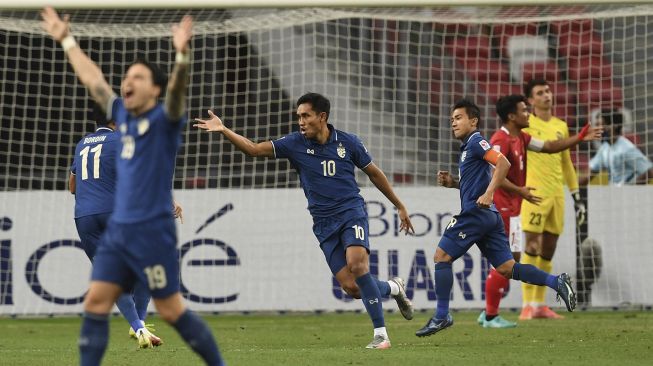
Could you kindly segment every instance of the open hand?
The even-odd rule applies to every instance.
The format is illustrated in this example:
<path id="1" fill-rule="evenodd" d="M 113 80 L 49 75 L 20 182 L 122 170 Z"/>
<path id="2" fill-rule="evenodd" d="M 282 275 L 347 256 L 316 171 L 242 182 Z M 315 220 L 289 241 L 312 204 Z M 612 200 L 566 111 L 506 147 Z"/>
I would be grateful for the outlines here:
<path id="1" fill-rule="evenodd" d="M 192 126 L 205 130 L 215 132 L 222 132 L 225 128 L 223 123 L 220 118 L 215 115 L 211 110 L 207 110 L 210 118 L 205 120 L 198 118 L 194 118 L 197 123 Z"/>
<path id="2" fill-rule="evenodd" d="M 60 42 L 69 34 L 69 22 L 70 16 L 66 14 L 62 20 L 57 13 L 52 7 L 45 7 L 41 12 L 41 16 L 43 20 L 41 23 L 41 26 L 55 41 Z"/>
<path id="3" fill-rule="evenodd" d="M 406 209 L 404 208 L 403 208 L 398 210 L 399 217 L 401 222 L 400 227 L 400 232 L 404 231 L 406 235 L 414 235 L 415 232 L 408 213 Z"/>
<path id="4" fill-rule="evenodd" d="M 541 197 L 537 196 L 532 193 L 536 188 L 525 186 L 523 187 L 519 187 L 519 194 L 522 198 L 531 203 L 535 205 L 539 205 L 541 203 L 542 199 Z"/>
<path id="5" fill-rule="evenodd" d="M 173 42 L 174 47 L 177 52 L 186 53 L 188 50 L 188 44 L 192 36 L 193 21 L 191 15 L 185 15 L 179 23 L 172 26 Z"/>

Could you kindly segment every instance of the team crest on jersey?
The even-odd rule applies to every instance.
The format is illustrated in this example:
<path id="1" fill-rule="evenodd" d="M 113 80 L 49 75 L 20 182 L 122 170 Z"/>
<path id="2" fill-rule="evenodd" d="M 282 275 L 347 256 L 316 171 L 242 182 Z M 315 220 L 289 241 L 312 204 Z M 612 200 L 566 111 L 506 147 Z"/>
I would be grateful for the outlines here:
<path id="1" fill-rule="evenodd" d="M 488 142 L 484 140 L 480 140 L 482 141 L 479 141 L 480 146 L 486 151 L 490 149 L 491 148 Z"/>
<path id="2" fill-rule="evenodd" d="M 461 156 L 461 162 L 464 162 L 466 158 L 467 153 L 466 149 L 465 152 L 464 150 Z"/>
<path id="3" fill-rule="evenodd" d="M 344 158 L 346 154 L 346 150 L 345 149 L 342 145 L 341 142 L 337 148 L 337 153 L 340 158 Z"/>
<path id="4" fill-rule="evenodd" d="M 141 119 L 138 123 L 137 128 L 139 136 L 144 134 L 149 130 L 150 124 L 149 120 L 145 118 L 146 119 Z"/>

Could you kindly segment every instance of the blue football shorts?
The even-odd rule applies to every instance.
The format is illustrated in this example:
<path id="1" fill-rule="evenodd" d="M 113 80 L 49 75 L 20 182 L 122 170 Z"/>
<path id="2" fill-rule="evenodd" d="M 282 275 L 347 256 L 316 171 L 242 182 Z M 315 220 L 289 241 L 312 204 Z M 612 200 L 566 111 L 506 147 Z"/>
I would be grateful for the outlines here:
<path id="1" fill-rule="evenodd" d="M 130 292 L 137 281 L 146 285 L 153 298 L 165 298 L 179 291 L 179 268 L 175 222 L 171 214 L 143 222 L 135 223 L 118 223 L 110 220 L 95 257 L 92 273 L 92 280 L 110 282 L 120 285 L 125 292 Z"/>
<path id="2" fill-rule="evenodd" d="M 103 213 L 101 214 L 90 215 L 77 218 L 75 220 L 76 227 L 84 250 L 89 259 L 92 261 L 103 234 L 107 226 L 111 213 Z"/>
<path id="3" fill-rule="evenodd" d="M 325 218 L 318 218 L 314 220 L 313 231 L 320 244 L 321 251 L 322 250 L 328 265 L 331 271 L 334 275 L 346 266 L 346 251 L 349 246 L 362 246 L 370 253 L 369 237 L 369 224 L 366 212 L 357 210 L 353 212 L 350 210 L 342 214 Z"/>
<path id="4" fill-rule="evenodd" d="M 507 261 L 513 259 L 506 234 L 505 235 L 504 224 L 499 213 L 488 209 L 474 208 L 460 213 L 452 218 L 445 231 L 438 245 L 443 250 L 455 260 L 464 254 L 470 249 L 472 245 L 476 244 L 482 253 L 489 261 L 496 268 Z"/>

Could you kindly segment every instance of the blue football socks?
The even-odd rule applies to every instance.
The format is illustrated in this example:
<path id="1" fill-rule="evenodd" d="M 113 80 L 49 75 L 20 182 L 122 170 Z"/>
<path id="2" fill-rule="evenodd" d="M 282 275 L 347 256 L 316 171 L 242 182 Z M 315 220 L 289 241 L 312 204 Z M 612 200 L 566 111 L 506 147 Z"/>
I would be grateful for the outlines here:
<path id="1" fill-rule="evenodd" d="M 99 365 L 107 346 L 109 334 L 108 314 L 97 314 L 85 312 L 83 318 L 79 341 L 78 342 L 80 353 L 80 366 L 95 366 Z"/>
<path id="2" fill-rule="evenodd" d="M 205 361 L 207 365 L 212 366 L 225 365 L 220 355 L 217 344 L 210 330 L 204 321 L 191 311 L 187 309 L 179 318 L 176 323 L 172 324 L 187 344 Z"/>
<path id="3" fill-rule="evenodd" d="M 545 285 L 555 290 L 557 287 L 557 276 L 552 275 L 545 272 L 532 265 L 528 264 L 524 264 L 517 262 L 514 265 L 512 272 L 512 279 L 535 285 Z"/>
<path id="4" fill-rule="evenodd" d="M 383 297 L 389 296 L 391 293 L 391 289 L 389 284 L 387 281 L 383 281 L 379 280 L 376 278 L 374 278 L 380 293 Z"/>
<path id="5" fill-rule="evenodd" d="M 137 313 L 132 295 L 127 293 L 123 293 L 116 302 L 117 307 L 128 322 L 133 330 L 136 331 L 142 327 L 141 321 Z"/>
<path id="6" fill-rule="evenodd" d="M 358 277 L 355 281 L 360 290 L 361 298 L 368 313 L 373 322 L 374 328 L 385 327 L 382 305 L 381 293 L 378 284 L 372 275 L 368 272 L 362 276 Z"/>
<path id="7" fill-rule="evenodd" d="M 449 304 L 453 282 L 453 278 L 452 263 L 439 262 L 435 264 L 434 276 L 435 280 L 435 289 L 437 300 L 436 310 L 434 316 L 437 319 L 445 319 L 449 312 Z"/>
<path id="8" fill-rule="evenodd" d="M 133 300 L 135 304 L 136 311 L 140 320 L 144 322 L 146 318 L 147 314 L 147 310 L 150 299 L 150 294 L 147 286 L 139 281 L 136 281 L 133 291 Z"/>

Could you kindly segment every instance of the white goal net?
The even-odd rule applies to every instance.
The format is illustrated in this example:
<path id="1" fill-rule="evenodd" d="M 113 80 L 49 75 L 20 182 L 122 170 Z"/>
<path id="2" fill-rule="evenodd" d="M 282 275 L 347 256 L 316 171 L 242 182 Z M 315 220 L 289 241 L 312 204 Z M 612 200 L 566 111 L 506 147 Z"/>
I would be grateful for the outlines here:
<path id="1" fill-rule="evenodd" d="M 142 55 L 170 71 L 174 57 L 170 39 L 170 25 L 189 12 L 195 20 L 188 114 L 190 119 L 215 111 L 231 129 L 255 141 L 278 138 L 296 129 L 295 102 L 304 92 L 321 92 L 332 101 L 331 121 L 338 129 L 358 134 L 411 210 L 419 236 L 399 237 L 394 209 L 363 174 L 358 176 L 370 215 L 373 272 L 383 278 L 399 275 L 405 277 L 417 308 L 434 306 L 432 253 L 449 218 L 460 209 L 456 193 L 434 187 L 437 170 L 456 171 L 460 143 L 452 138 L 448 117 L 451 104 L 466 95 L 482 107 L 482 131 L 487 138 L 499 126 L 493 104 L 500 95 L 523 93 L 524 82 L 535 77 L 549 80 L 555 99 L 554 114 L 568 122 L 571 134 L 602 111 L 620 110 L 624 118 L 623 132 L 650 160 L 653 156 L 653 109 L 651 83 L 653 79 L 653 5 L 600 5 L 595 6 L 463 7 L 368 9 L 359 8 L 102 10 L 70 10 L 73 31 L 82 49 L 98 64 L 116 91 L 126 66 Z M 61 49 L 40 29 L 38 11 L 4 11 L 0 11 L 0 120 L 0 314 L 38 314 L 78 312 L 91 267 L 79 246 L 72 213 L 74 198 L 65 191 L 76 142 L 94 129 L 89 95 L 76 78 Z M 311 230 L 311 222 L 297 175 L 286 160 L 248 158 L 216 135 L 210 136 L 189 126 L 184 131 L 174 179 L 175 196 L 186 212 L 185 224 L 179 226 L 182 290 L 194 308 L 207 311 L 359 309 L 361 305 L 345 297 L 333 283 Z M 564 231 L 554 261 L 555 270 L 570 272 L 582 286 L 584 304 L 597 306 L 652 305 L 653 247 L 648 243 L 653 235 L 653 194 L 651 186 L 593 186 L 589 187 L 589 226 L 576 233 L 569 201 Z M 453 308 L 482 307 L 486 264 L 475 250 L 457 263 Z M 584 175 L 597 146 L 582 145 L 571 153 L 580 175 Z M 504 304 L 510 307 L 521 306 L 520 288 L 514 284 Z M 577 236 L 595 239 L 602 251 L 580 250 Z M 605 173 L 592 182 L 605 185 Z"/>

